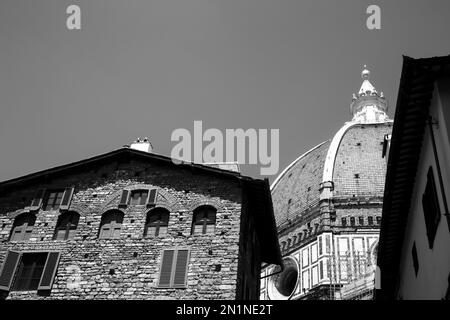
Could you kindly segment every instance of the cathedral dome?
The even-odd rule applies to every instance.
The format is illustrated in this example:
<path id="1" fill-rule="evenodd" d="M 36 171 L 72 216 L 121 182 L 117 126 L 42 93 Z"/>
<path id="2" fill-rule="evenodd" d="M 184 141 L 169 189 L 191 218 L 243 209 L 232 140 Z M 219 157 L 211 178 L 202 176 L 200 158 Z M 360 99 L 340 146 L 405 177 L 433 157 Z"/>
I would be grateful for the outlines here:
<path id="1" fill-rule="evenodd" d="M 387 115 L 387 103 L 383 94 L 379 94 L 369 80 L 370 71 L 365 67 L 362 73 L 363 82 L 358 94 L 354 94 L 350 107 L 353 118 L 348 122 L 330 139 L 314 147 L 293 161 L 277 178 L 271 186 L 276 222 L 279 230 L 297 223 L 297 220 L 313 215 L 318 209 L 321 202 L 347 199 L 359 201 L 366 198 L 383 197 L 386 162 L 382 157 L 384 137 L 392 132 L 392 122 Z"/>

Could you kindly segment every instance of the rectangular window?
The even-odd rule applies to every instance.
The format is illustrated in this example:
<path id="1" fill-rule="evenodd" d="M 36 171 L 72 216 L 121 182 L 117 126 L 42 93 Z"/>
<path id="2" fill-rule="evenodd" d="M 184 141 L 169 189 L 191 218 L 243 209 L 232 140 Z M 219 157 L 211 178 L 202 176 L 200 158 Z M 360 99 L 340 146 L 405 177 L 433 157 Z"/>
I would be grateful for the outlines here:
<path id="1" fill-rule="evenodd" d="M 415 241 L 412 248 L 412 257 L 413 265 L 415 273 L 416 278 L 418 273 L 419 267 L 418 256 Z"/>
<path id="2" fill-rule="evenodd" d="M 19 291 L 47 290 L 51 289 L 56 272 L 60 257 L 60 252 L 20 252 L 8 251 L 0 273 L 0 289 L 6 290 Z"/>
<path id="3" fill-rule="evenodd" d="M 147 201 L 148 195 L 149 190 L 135 190 L 131 192 L 131 194 L 129 202 L 130 205 L 145 205 Z"/>
<path id="4" fill-rule="evenodd" d="M 343 227 L 346 227 L 347 226 L 347 222 L 346 218 L 341 218 L 341 223 Z"/>
<path id="5" fill-rule="evenodd" d="M 190 253 L 190 249 L 167 249 L 163 251 L 160 272 L 159 283 L 159 287 L 164 288 L 183 288 L 186 286 L 188 265 Z"/>
<path id="6" fill-rule="evenodd" d="M 440 210 L 438 198 L 435 183 L 432 167 L 430 167 L 427 174 L 427 182 L 424 193 L 422 197 L 422 205 L 425 218 L 425 221 L 429 246 L 432 249 L 438 225 L 440 221 Z"/>
<path id="7" fill-rule="evenodd" d="M 43 210 L 47 211 L 50 210 L 55 210 L 59 209 L 60 206 L 63 198 L 64 193 L 64 189 L 60 189 L 62 190 L 49 190 L 47 191 L 45 196 Z"/>
<path id="8" fill-rule="evenodd" d="M 364 225 L 364 218 L 363 217 L 359 217 L 359 225 L 362 226 Z"/>
<path id="9" fill-rule="evenodd" d="M 319 276 L 321 280 L 324 278 L 323 269 L 323 262 L 321 259 L 319 266 Z"/>
<path id="10" fill-rule="evenodd" d="M 371 226 L 373 225 L 373 218 L 374 217 L 370 216 L 368 218 L 368 225 Z"/>
<path id="11" fill-rule="evenodd" d="M 47 256 L 47 253 L 28 253 L 23 255 L 17 273 L 17 277 L 14 286 L 13 291 L 24 291 L 37 290 L 43 271 Z"/>
<path id="12" fill-rule="evenodd" d="M 355 225 L 355 218 L 353 217 L 350 218 L 350 223 L 353 228 Z"/>
<path id="13" fill-rule="evenodd" d="M 377 226 L 378 225 L 382 224 L 381 223 L 381 217 L 380 216 L 376 217 Z"/>

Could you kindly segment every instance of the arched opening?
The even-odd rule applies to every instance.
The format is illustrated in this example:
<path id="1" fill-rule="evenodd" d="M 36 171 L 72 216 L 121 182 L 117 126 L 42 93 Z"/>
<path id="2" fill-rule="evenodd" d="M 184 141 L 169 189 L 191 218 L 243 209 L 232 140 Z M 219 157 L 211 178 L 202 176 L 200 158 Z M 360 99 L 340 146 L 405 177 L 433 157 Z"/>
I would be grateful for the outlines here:
<path id="1" fill-rule="evenodd" d="M 10 237 L 10 241 L 26 241 L 30 239 L 34 225 L 36 220 L 36 216 L 31 213 L 23 213 L 15 218 L 12 229 Z"/>
<path id="2" fill-rule="evenodd" d="M 99 233 L 99 239 L 110 239 L 119 238 L 120 236 L 123 220 L 124 215 L 121 211 L 117 210 L 112 210 L 105 212 L 102 216 Z"/>
<path id="3" fill-rule="evenodd" d="M 170 214 L 168 210 L 163 208 L 155 208 L 148 212 L 147 215 L 145 227 L 144 232 L 144 237 L 155 237 L 162 236 L 166 235 L 168 230 L 169 216 Z"/>
<path id="4" fill-rule="evenodd" d="M 59 216 L 54 236 L 54 240 L 69 240 L 74 238 L 78 224 L 79 220 L 79 213 L 72 211 L 68 212 L 65 212 Z"/>
<path id="5" fill-rule="evenodd" d="M 216 221 L 216 210 L 213 206 L 205 205 L 199 207 L 194 210 L 193 220 L 191 233 L 192 235 L 201 234 L 207 234 L 214 233 Z"/>

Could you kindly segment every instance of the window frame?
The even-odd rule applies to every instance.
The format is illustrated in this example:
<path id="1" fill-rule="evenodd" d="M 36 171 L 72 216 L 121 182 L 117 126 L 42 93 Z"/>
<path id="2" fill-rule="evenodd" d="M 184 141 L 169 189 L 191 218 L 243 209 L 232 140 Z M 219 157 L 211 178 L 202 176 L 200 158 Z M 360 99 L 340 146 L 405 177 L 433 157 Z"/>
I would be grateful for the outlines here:
<path id="1" fill-rule="evenodd" d="M 42 202 L 42 207 L 41 207 L 43 211 L 54 211 L 59 210 L 63 202 L 64 195 L 66 190 L 65 188 L 55 188 L 53 189 L 46 189 L 44 195 Z M 55 194 L 51 208 L 48 208 L 50 197 L 53 194 Z M 56 203 L 59 198 L 59 203 L 56 204 Z"/>
<path id="2" fill-rule="evenodd" d="M 215 232 L 217 221 L 217 209 L 214 207 L 210 205 L 202 205 L 193 210 L 192 224 L 191 229 L 191 235 L 195 236 L 196 235 L 216 234 L 215 233 Z M 201 225 L 202 225 L 202 232 L 200 233 L 195 233 L 195 227 Z M 213 225 L 214 227 L 212 232 L 207 232 L 208 228 L 208 225 Z M 213 212 L 214 216 L 213 220 L 208 219 L 209 213 L 210 213 Z M 198 223 L 199 219 L 199 214 L 203 214 L 203 217 L 201 217 L 202 223 Z M 214 221 L 210 223 L 208 221 Z"/>
<path id="3" fill-rule="evenodd" d="M 169 247 L 162 250 L 160 262 L 159 266 L 158 283 L 157 288 L 162 289 L 185 289 L 187 286 L 187 280 L 189 268 L 189 264 L 191 257 L 192 249 L 189 247 L 182 246 L 178 247 Z M 175 285 L 174 282 L 179 251 L 183 250 L 188 251 L 187 256 L 185 268 L 184 279 L 183 285 Z M 165 251 L 173 250 L 172 264 L 170 274 L 170 280 L 168 285 L 161 285 L 160 283 L 164 257 Z"/>
<path id="4" fill-rule="evenodd" d="M 99 227 L 98 234 L 97 238 L 100 240 L 107 239 L 121 239 L 120 235 L 121 235 L 124 217 L 125 216 L 123 212 L 119 210 L 115 209 L 113 209 L 107 211 L 102 214 Z M 119 223 L 118 224 L 116 220 L 109 221 L 108 225 L 110 229 L 109 234 L 109 236 L 105 237 L 106 236 L 102 236 L 103 232 L 103 227 L 107 224 L 102 220 L 106 219 L 107 214 L 108 215 L 112 215 L 114 214 L 121 215 L 121 222 Z M 120 225 L 119 236 L 115 237 L 114 235 L 115 233 L 114 231 L 116 226 L 117 226 Z"/>
<path id="5" fill-rule="evenodd" d="M 134 189 L 129 191 L 127 205 L 132 206 L 144 206 L 147 204 L 150 193 L 150 189 Z M 132 203 L 135 194 L 139 194 L 138 203 Z M 145 194 L 144 198 L 143 195 L 143 194 Z"/>
<path id="6" fill-rule="evenodd" d="M 31 237 L 36 221 L 37 218 L 35 214 L 30 212 L 26 212 L 21 214 L 20 214 L 14 218 L 12 228 L 10 233 L 9 242 L 29 241 Z M 15 226 L 16 220 L 21 217 L 25 217 L 25 216 L 34 218 L 33 223 L 32 225 L 28 224 L 30 223 L 29 219 L 24 221 L 26 222 L 18 226 Z M 16 229 L 20 229 L 20 239 L 15 239 Z M 26 238 L 26 236 L 28 233 L 30 237 Z M 26 232 L 29 231 L 31 232 Z"/>
<path id="7" fill-rule="evenodd" d="M 80 216 L 79 212 L 73 211 L 62 212 L 58 217 L 57 222 L 54 233 L 53 240 L 60 241 L 73 240 L 74 237 L 78 228 Z M 66 216 L 71 215 L 72 219 L 75 215 L 76 217 L 76 224 L 73 224 L 71 219 L 70 219 L 65 228 L 60 228 L 60 220 Z M 64 237 L 63 239 L 58 239 L 58 234 L 60 230 L 65 230 Z M 74 230 L 72 227 L 75 226 Z M 70 232 L 73 231 L 73 233 Z"/>
<path id="8" fill-rule="evenodd" d="M 25 250 L 21 251 L 17 250 L 8 250 L 4 260 L 0 269 L 0 275 L 3 276 L 5 264 L 11 252 L 18 255 L 17 259 L 9 279 L 10 280 L 9 284 L 5 287 L 1 287 L 0 290 L 9 291 L 21 291 L 26 292 L 35 291 L 39 292 L 51 290 L 54 282 L 61 258 L 61 251 L 57 250 Z M 40 275 L 38 285 L 36 289 L 28 289 L 16 290 L 16 284 L 19 276 L 19 269 L 23 262 L 23 256 L 26 254 L 41 254 L 39 253 L 46 254 L 46 256 L 42 271 Z M 43 284 L 43 279 L 44 275 L 47 271 L 51 271 L 50 279 L 46 279 L 50 282 L 46 285 Z M 51 254 L 57 254 L 56 259 L 54 260 L 53 267 L 49 262 Z M 53 269 L 47 269 L 51 267 Z"/>
<path id="9" fill-rule="evenodd" d="M 157 207 L 148 211 L 146 215 L 146 219 L 144 227 L 144 238 L 155 238 L 160 237 L 160 228 L 162 227 L 166 227 L 166 234 L 168 233 L 168 229 L 170 218 L 170 211 L 166 209 L 161 207 Z M 148 231 L 150 226 L 151 228 L 152 226 L 156 227 L 155 234 L 153 235 L 149 235 Z M 157 220 L 153 222 L 149 222 L 150 219 L 152 215 L 158 215 L 158 219 Z M 163 215 L 167 215 L 167 222 L 163 224 L 163 223 L 160 222 L 163 221 L 162 217 Z"/>

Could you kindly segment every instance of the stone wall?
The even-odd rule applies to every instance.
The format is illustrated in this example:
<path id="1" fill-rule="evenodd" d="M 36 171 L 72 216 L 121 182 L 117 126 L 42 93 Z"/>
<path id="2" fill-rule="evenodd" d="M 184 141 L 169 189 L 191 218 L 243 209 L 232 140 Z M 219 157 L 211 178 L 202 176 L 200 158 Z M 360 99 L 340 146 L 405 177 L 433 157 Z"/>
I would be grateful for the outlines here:
<path id="1" fill-rule="evenodd" d="M 61 252 L 61 258 L 50 295 L 39 295 L 35 292 L 21 291 L 3 292 L 3 298 L 12 299 L 179 299 L 234 299 L 239 290 L 237 281 L 242 200 L 242 191 L 238 181 L 179 167 L 131 160 L 87 167 L 81 172 L 66 172 L 55 178 L 14 189 L 0 197 L 0 263 L 3 263 L 7 250 L 36 251 L 57 250 Z M 54 211 L 39 211 L 30 241 L 10 242 L 9 238 L 15 217 L 28 206 L 39 188 L 75 187 L 70 209 L 81 214 L 74 240 L 62 241 L 52 240 L 60 210 Z M 149 210 L 146 206 L 128 206 L 122 209 L 124 217 L 120 239 L 97 239 L 102 214 L 109 209 L 117 209 L 122 188 L 158 188 L 157 206 L 166 207 L 170 212 L 168 235 L 156 238 L 143 238 L 146 215 Z M 187 277 L 187 286 L 183 289 L 158 289 L 159 270 L 163 248 L 189 247 L 191 251 Z M 193 209 L 204 204 L 209 204 L 217 208 L 216 227 L 213 235 L 191 235 Z M 70 285 L 70 277 L 78 277 L 79 285 L 74 288 Z"/>

